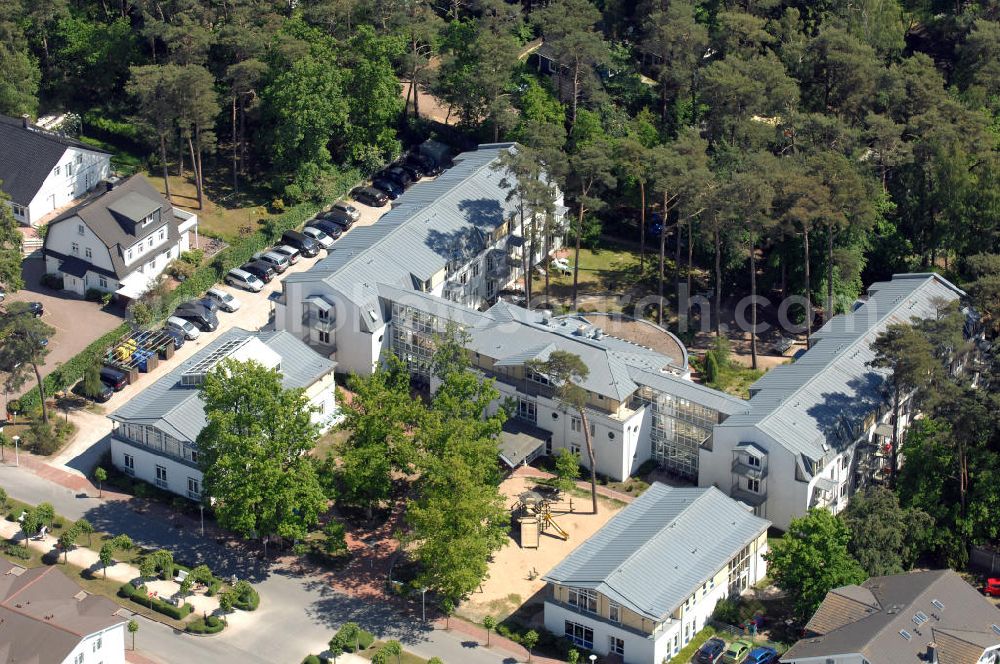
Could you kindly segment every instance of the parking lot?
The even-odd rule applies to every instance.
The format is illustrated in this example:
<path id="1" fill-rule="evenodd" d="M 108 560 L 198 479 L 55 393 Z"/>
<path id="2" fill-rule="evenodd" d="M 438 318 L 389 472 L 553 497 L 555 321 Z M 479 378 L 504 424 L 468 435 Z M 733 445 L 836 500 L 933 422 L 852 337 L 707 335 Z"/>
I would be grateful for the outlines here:
<path id="1" fill-rule="evenodd" d="M 76 355 L 96 339 L 123 323 L 123 311 L 114 307 L 101 308 L 101 304 L 74 298 L 41 285 L 41 278 L 45 271 L 43 259 L 28 259 L 23 262 L 24 288 L 6 298 L 5 303 L 38 301 L 44 305 L 43 321 L 57 330 L 49 340 L 45 363 L 41 369 L 43 375 L 47 375 L 59 365 Z M 11 393 L 11 397 L 22 394 L 36 386 L 32 378 L 16 393 Z"/>

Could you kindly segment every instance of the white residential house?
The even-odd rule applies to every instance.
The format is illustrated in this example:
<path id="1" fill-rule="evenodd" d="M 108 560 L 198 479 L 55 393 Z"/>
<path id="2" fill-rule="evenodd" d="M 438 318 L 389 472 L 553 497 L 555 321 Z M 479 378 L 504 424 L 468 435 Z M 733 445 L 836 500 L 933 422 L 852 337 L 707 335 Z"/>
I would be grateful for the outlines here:
<path id="1" fill-rule="evenodd" d="M 860 585 L 843 586 L 830 591 L 805 627 L 803 637 L 780 657 L 783 664 L 893 664 L 907 662 L 933 664 L 997 664 L 1000 660 L 1000 610 L 953 570 L 932 570 L 870 578 Z"/>
<path id="2" fill-rule="evenodd" d="M 617 656 L 626 664 L 660 664 L 678 653 L 705 625 L 720 600 L 738 596 L 766 575 L 767 528 L 770 522 L 755 516 L 748 508 L 713 488 L 674 488 L 656 482 L 543 577 L 548 584 L 544 607 L 545 629 L 569 640 L 574 646 L 604 656 Z"/>
<path id="3" fill-rule="evenodd" d="M 340 416 L 336 406 L 334 383 L 334 363 L 318 354 L 287 332 L 264 331 L 252 332 L 238 328 L 231 328 L 169 373 L 135 396 L 109 416 L 113 423 L 111 438 L 112 463 L 125 473 L 161 488 L 193 500 L 201 500 L 203 474 L 200 468 L 196 438 L 206 424 L 204 405 L 198 392 L 204 376 L 225 359 L 241 361 L 252 360 L 280 372 L 284 388 L 302 388 L 309 405 L 313 408 L 312 421 L 324 431 L 338 421 Z"/>
<path id="4" fill-rule="evenodd" d="M 0 116 L 0 188 L 9 196 L 15 219 L 23 225 L 37 226 L 49 215 L 83 197 L 111 175 L 110 153 L 57 133 L 32 125 L 27 118 Z"/>
<path id="5" fill-rule="evenodd" d="M 861 487 L 887 478 L 891 473 L 892 418 L 897 417 L 902 432 L 910 421 L 912 405 L 907 398 L 897 414 L 892 412 L 892 395 L 887 381 L 889 371 L 868 366 L 875 355 L 869 346 L 889 324 L 936 317 L 943 307 L 963 297 L 965 293 L 937 274 L 896 274 L 891 281 L 876 283 L 869 288 L 867 298 L 850 312 L 836 316 L 812 335 L 812 346 L 791 364 L 774 367 L 750 387 L 750 398 L 743 413 L 736 413 L 714 427 L 713 433 L 700 447 L 698 486 L 716 486 L 754 509 L 780 529 L 787 529 L 792 519 L 803 515 L 811 507 L 825 507 L 836 513 L 845 509 L 852 494 Z"/>
<path id="6" fill-rule="evenodd" d="M 111 600 L 85 592 L 55 566 L 26 569 L 0 558 L 0 662 L 30 662 L 58 664 L 125 664 L 125 632 L 128 614 Z"/>
<path id="7" fill-rule="evenodd" d="M 43 249 L 47 272 L 62 275 L 64 289 L 83 296 L 90 289 L 116 294 L 125 299 L 136 299 L 151 287 L 170 261 L 191 248 L 191 234 L 197 240 L 198 216 L 174 207 L 140 174 L 123 181 L 109 181 L 104 184 L 106 191 L 59 215 L 49 222 Z"/>

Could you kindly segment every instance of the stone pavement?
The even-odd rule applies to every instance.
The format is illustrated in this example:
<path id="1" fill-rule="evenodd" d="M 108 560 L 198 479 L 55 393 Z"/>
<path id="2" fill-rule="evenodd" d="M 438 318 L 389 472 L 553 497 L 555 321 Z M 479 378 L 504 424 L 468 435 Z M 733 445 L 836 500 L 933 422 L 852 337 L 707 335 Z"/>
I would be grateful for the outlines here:
<path id="1" fill-rule="evenodd" d="M 529 466 L 520 466 L 513 472 L 513 476 L 528 478 L 550 479 L 556 476 L 552 473 Z M 626 493 L 620 492 L 598 484 L 597 489 L 598 495 L 628 504 L 632 502 L 636 496 Z M 591 489 L 589 481 L 577 480 L 576 487 L 589 493 Z"/>

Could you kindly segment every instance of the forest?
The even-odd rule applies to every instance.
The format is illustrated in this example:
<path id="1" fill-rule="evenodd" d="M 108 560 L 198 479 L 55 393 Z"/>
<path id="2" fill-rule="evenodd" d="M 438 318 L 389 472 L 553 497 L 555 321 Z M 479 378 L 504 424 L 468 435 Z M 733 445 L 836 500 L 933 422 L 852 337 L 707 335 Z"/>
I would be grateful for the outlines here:
<path id="1" fill-rule="evenodd" d="M 962 279 L 968 255 L 996 251 L 1000 204 L 1000 5 L 994 0 L 601 0 L 403 2 L 392 0 L 13 0 L 0 7 L 0 113 L 15 115 L 72 111 L 81 118 L 82 132 L 142 156 L 151 173 L 190 170 L 200 195 L 205 184 L 249 192 L 272 205 L 327 199 L 339 181 L 374 171 L 416 139 L 443 132 L 452 144 L 515 140 L 558 182 L 572 211 L 570 233 L 589 243 L 604 234 L 638 241 L 643 254 L 658 253 L 677 284 L 694 264 L 713 276 L 713 291 L 810 295 L 804 316 L 829 315 L 851 303 L 866 283 L 905 270 L 940 270 Z M 447 109 L 449 126 L 427 121 L 418 111 L 430 99 Z M 537 48 L 542 37 L 553 75 L 540 74 Z"/>

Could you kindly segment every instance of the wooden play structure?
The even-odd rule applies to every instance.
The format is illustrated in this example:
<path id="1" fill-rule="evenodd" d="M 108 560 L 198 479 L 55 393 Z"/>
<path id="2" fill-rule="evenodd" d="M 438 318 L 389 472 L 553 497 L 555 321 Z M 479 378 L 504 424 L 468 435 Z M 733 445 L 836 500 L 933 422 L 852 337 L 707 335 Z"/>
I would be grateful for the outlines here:
<path id="1" fill-rule="evenodd" d="M 520 547 L 525 548 L 539 548 L 541 533 L 548 533 L 553 537 L 565 540 L 569 540 L 569 533 L 560 526 L 553 517 L 553 513 L 561 513 L 572 512 L 572 502 L 571 498 L 567 509 L 559 510 L 555 502 L 544 497 L 536 491 L 527 491 L 518 495 L 518 502 L 511 507 L 513 521 L 519 526 L 520 540 Z"/>

